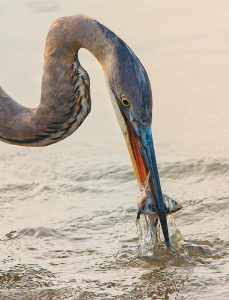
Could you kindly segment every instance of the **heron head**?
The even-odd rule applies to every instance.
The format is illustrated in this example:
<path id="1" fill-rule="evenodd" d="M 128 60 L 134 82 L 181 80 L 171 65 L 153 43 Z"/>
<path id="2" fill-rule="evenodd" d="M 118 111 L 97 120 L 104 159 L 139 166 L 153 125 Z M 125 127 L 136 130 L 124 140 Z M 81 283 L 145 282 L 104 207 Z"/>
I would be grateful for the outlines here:
<path id="1" fill-rule="evenodd" d="M 151 191 L 159 217 L 166 244 L 169 245 L 169 239 L 166 216 L 164 203 L 160 183 L 157 166 L 151 130 L 152 114 L 152 99 L 151 88 L 148 76 L 144 68 L 139 60 L 133 52 L 123 41 L 119 40 L 116 44 L 115 50 L 112 59 L 110 71 L 107 78 L 112 100 L 117 118 L 125 138 L 130 155 L 136 177 L 138 181 L 140 188 L 144 187 L 149 174 L 148 186 Z"/>

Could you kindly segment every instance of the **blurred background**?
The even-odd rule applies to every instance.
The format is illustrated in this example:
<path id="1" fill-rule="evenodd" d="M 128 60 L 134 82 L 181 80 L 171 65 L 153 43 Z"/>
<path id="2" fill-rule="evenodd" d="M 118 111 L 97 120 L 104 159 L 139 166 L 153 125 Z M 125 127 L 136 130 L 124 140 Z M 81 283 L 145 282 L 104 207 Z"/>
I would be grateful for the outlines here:
<path id="1" fill-rule="evenodd" d="M 229 101 L 228 73 L 229 67 L 229 2 L 225 0 L 214 1 L 200 0 L 196 3 L 189 1 L 143 0 L 139 1 L 69 0 L 0 0 L 0 85 L 15 99 L 28 107 L 36 107 L 39 102 L 45 40 L 49 26 L 58 17 L 82 13 L 93 17 L 112 30 L 132 48 L 147 70 L 152 86 L 154 100 L 153 121 L 152 125 L 163 191 L 178 200 L 185 207 L 176 216 L 176 227 L 181 231 L 183 238 L 182 250 L 187 256 L 185 261 L 176 256 L 169 259 L 164 256 L 143 258 L 138 253 L 138 242 L 135 225 L 136 196 L 138 192 L 125 144 L 111 105 L 100 65 L 88 51 L 80 50 L 80 62 L 89 73 L 91 80 L 92 112 L 76 133 L 60 143 L 41 149 L 23 148 L 1 143 L 0 152 L 1 173 L 0 178 L 0 248 L 2 259 L 0 269 L 0 299 L 205 299 L 228 299 L 229 262 L 228 258 L 229 234 L 228 216 L 229 150 Z"/>

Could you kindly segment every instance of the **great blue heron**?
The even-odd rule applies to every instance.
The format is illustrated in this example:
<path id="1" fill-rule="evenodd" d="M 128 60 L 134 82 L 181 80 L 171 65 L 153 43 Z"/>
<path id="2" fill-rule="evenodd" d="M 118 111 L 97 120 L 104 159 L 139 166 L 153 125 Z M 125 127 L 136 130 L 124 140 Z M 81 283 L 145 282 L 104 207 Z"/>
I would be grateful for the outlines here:
<path id="1" fill-rule="evenodd" d="M 64 139 L 74 132 L 81 124 L 89 113 L 91 108 L 90 91 L 90 82 L 88 74 L 79 63 L 78 56 L 79 48 L 86 48 L 98 59 L 104 72 L 114 109 L 126 141 L 136 177 L 140 187 L 144 185 L 149 173 L 148 185 L 155 203 L 157 212 L 159 217 L 166 245 L 170 245 L 166 215 L 155 155 L 151 130 L 152 112 L 152 99 L 150 82 L 144 67 L 131 49 L 115 34 L 96 20 L 83 15 L 58 18 L 51 26 L 47 36 L 45 52 L 40 104 L 37 108 L 28 108 L 16 103 L 0 86 L 0 140 L 11 144 L 37 147 L 50 145 Z"/>

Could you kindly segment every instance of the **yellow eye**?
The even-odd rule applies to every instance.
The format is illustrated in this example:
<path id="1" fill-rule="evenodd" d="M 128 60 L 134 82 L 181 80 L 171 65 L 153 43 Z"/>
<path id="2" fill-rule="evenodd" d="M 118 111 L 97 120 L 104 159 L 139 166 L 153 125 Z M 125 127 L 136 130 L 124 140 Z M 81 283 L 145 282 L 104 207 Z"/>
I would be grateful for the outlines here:
<path id="1" fill-rule="evenodd" d="M 129 101 L 125 96 L 121 96 L 121 101 L 122 103 L 125 107 L 129 107 L 130 105 Z"/>

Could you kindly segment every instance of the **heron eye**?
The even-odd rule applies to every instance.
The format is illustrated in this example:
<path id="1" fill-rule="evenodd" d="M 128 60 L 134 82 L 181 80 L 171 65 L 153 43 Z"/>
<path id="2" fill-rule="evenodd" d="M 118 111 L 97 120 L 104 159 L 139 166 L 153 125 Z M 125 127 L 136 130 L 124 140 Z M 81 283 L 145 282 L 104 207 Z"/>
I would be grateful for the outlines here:
<path id="1" fill-rule="evenodd" d="M 122 103 L 125 107 L 129 107 L 130 105 L 129 101 L 125 96 L 121 96 L 121 101 Z"/>

